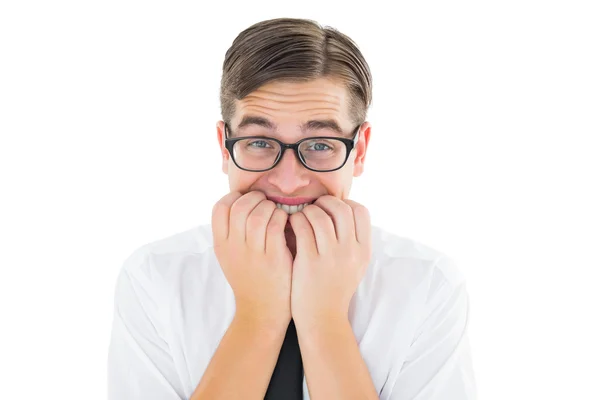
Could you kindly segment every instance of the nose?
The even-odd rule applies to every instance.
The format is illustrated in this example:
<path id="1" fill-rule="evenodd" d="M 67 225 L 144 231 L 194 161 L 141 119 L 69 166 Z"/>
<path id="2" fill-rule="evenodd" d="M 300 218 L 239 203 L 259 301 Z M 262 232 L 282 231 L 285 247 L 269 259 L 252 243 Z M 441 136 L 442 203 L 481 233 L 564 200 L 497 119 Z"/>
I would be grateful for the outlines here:
<path id="1" fill-rule="evenodd" d="M 309 170 L 304 167 L 296 157 L 296 155 L 292 149 L 287 149 L 282 155 L 282 157 L 276 167 L 271 170 L 267 181 L 278 188 L 282 194 L 290 194 L 297 193 L 299 189 L 307 185 L 310 181 L 308 175 Z"/>

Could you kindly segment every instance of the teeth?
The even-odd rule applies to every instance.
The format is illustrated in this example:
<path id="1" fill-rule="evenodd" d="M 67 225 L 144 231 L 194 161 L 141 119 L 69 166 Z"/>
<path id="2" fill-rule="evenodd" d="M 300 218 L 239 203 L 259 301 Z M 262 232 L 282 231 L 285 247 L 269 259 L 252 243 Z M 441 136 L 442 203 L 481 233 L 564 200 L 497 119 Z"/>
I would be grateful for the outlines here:
<path id="1" fill-rule="evenodd" d="M 283 209 L 286 212 L 291 215 L 292 214 L 302 210 L 302 209 L 310 203 L 306 203 L 299 205 L 291 205 L 293 206 L 277 203 L 276 204 L 277 208 Z"/>

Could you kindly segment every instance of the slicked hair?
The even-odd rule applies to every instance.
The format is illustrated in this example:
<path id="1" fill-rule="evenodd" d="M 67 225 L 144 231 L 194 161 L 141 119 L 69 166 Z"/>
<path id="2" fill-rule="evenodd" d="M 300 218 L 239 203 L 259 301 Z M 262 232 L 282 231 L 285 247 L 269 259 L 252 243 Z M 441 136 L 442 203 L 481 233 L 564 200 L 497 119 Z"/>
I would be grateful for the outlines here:
<path id="1" fill-rule="evenodd" d="M 349 94 L 349 114 L 355 124 L 365 122 L 367 111 L 372 101 L 372 77 L 368 64 L 352 39 L 332 27 L 323 27 L 316 22 L 308 19 L 278 18 L 256 23 L 239 33 L 226 53 L 223 65 L 220 94 L 222 119 L 229 124 L 235 113 L 235 99 L 240 100 L 263 85 L 273 81 L 304 82 L 319 78 L 331 78 L 344 84 Z"/>

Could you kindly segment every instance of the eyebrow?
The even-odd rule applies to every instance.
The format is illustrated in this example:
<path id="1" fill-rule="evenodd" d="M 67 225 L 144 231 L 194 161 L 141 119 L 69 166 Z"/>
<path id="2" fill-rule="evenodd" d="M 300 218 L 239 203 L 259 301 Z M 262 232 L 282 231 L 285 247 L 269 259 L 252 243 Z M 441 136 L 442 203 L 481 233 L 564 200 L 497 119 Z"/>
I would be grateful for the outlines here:
<path id="1" fill-rule="evenodd" d="M 252 125 L 256 125 L 267 128 L 271 130 L 276 130 L 277 126 L 269 120 L 263 117 L 251 116 L 244 116 L 242 120 L 237 127 L 237 131 L 247 126 Z"/>
<path id="2" fill-rule="evenodd" d="M 299 126 L 304 134 L 307 130 L 324 129 L 329 129 L 343 136 L 347 136 L 347 135 L 336 121 L 332 119 L 327 119 L 323 120 L 310 120 Z M 261 117 L 248 115 L 243 117 L 241 122 L 237 125 L 237 130 L 239 130 L 250 125 L 257 125 L 268 129 L 272 131 L 277 131 L 277 125 L 263 117 Z"/>

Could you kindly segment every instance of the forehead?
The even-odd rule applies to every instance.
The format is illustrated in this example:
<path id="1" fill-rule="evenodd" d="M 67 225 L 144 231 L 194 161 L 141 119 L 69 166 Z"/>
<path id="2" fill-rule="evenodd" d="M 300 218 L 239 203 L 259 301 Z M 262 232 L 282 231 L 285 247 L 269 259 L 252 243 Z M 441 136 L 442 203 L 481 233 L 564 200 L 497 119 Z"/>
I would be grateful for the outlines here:
<path id="1" fill-rule="evenodd" d="M 343 83 L 329 78 L 320 78 L 311 81 L 303 82 L 294 82 L 280 81 L 270 82 L 262 86 L 241 100 L 236 100 L 236 112 L 232 122 L 233 127 L 237 127 L 241 121 L 249 116 L 261 117 L 273 122 L 275 125 L 293 129 L 310 120 L 333 120 L 344 130 L 351 129 L 351 121 L 348 114 L 349 94 Z"/>

